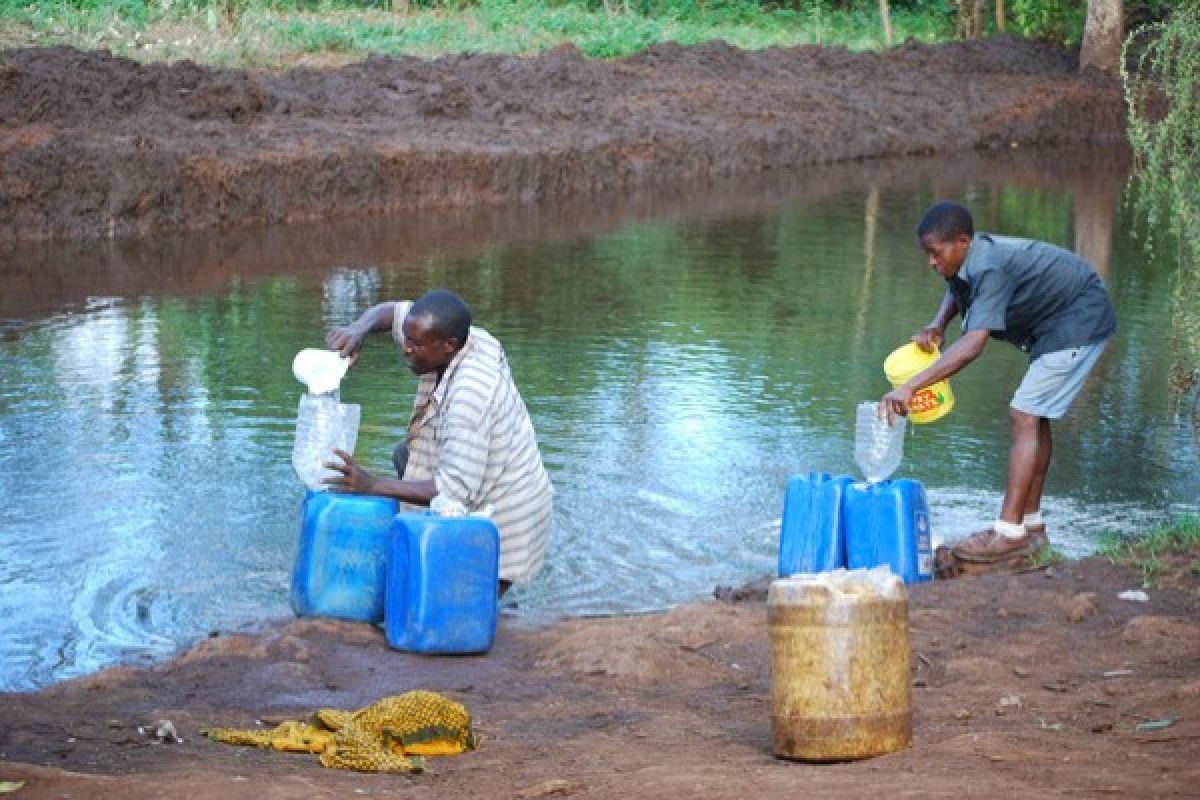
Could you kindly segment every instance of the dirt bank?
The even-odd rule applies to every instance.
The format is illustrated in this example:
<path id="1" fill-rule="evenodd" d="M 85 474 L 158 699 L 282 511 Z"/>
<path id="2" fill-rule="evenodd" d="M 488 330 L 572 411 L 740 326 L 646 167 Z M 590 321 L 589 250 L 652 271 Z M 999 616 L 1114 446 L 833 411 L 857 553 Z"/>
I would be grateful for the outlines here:
<path id="1" fill-rule="evenodd" d="M 776 760 L 771 753 L 769 656 L 763 602 L 694 604 L 660 615 L 562 621 L 538 628 L 506 617 L 493 652 L 483 657 L 418 657 L 389 650 L 377 628 L 327 621 L 280 621 L 256 635 L 217 635 L 158 669 L 114 669 L 32 694 L 0 695 L 0 780 L 27 780 L 16 798 L 107 797 L 271 798 L 368 796 L 537 798 L 550 796 L 655 798 L 836 797 L 1194 797 L 1200 776 L 1200 580 L 1186 565 L 1175 573 L 1177 588 L 1151 591 L 1148 603 L 1118 599 L 1118 592 L 1136 585 L 1135 576 L 1092 558 L 1043 572 L 961 579 L 916 587 L 910 601 L 915 746 L 902 752 L 863 762 L 818 766 Z M 467 704 L 485 741 L 478 751 L 434 762 L 424 775 L 371 775 L 322 769 L 313 757 L 220 745 L 198 736 L 203 725 L 249 726 L 300 717 L 316 707 L 355 708 L 414 687 L 441 691 Z M 164 718 L 173 721 L 184 743 L 157 745 L 136 729 Z"/>
<path id="2" fill-rule="evenodd" d="M 476 252 L 479 247 L 499 243 L 563 241 L 610 232 L 634 220 L 695 220 L 764 215 L 883 187 L 892 192 L 930 185 L 945 196 L 957 196 L 973 187 L 999 184 L 1066 191 L 1110 211 L 1130 169 L 1128 146 L 1122 145 L 968 151 L 941 156 L 882 159 L 806 167 L 800 176 L 780 171 L 728 178 L 636 187 L 533 204 L 497 204 L 447 209 L 425 209 L 388 216 L 354 217 L 311 224 L 251 225 L 162 236 L 100 242 L 83 239 L 53 243 L 31 242 L 0 249 L 0 340 L 22 328 L 22 319 L 39 319 L 39 315 L 86 308 L 90 297 L 199 294 L 227 291 L 236 285 L 286 274 L 326 275 L 331 265 L 378 265 L 381 253 L 409 263 Z"/>
<path id="3" fill-rule="evenodd" d="M 440 59 L 376 58 L 341 68 L 277 72 L 210 69 L 191 64 L 145 65 L 107 55 L 59 48 L 7 50 L 0 58 L 0 244 L 53 237 L 124 236 L 162 231 L 563 198 L 637 186 L 756 173 L 819 163 L 996 147 L 1121 139 L 1125 112 L 1118 82 L 1097 73 L 1078 74 L 1074 55 L 1044 44 L 1003 38 L 933 46 L 910 43 L 882 55 L 812 47 L 745 52 L 717 43 L 688 47 L 666 45 L 614 62 L 588 61 L 566 47 L 532 58 L 473 54 Z"/>

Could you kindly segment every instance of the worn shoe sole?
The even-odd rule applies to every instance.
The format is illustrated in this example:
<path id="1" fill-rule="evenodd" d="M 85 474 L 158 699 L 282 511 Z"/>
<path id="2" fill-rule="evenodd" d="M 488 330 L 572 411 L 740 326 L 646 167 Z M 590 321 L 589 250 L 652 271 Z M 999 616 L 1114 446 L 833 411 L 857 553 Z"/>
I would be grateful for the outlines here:
<path id="1" fill-rule="evenodd" d="M 987 554 L 965 553 L 957 549 L 953 550 L 955 557 L 964 562 L 983 564 L 992 564 L 1019 558 L 1035 555 L 1041 548 L 1032 536 L 1029 542 L 1019 548 L 1001 553 Z"/>
<path id="2" fill-rule="evenodd" d="M 963 552 L 956 546 L 950 549 L 954 556 L 961 561 L 979 564 L 991 564 L 1021 558 L 1035 556 L 1050 544 L 1043 525 L 1040 530 L 1031 530 L 1028 534 L 1028 542 L 1020 547 L 1003 553 L 987 554 L 982 554 Z"/>

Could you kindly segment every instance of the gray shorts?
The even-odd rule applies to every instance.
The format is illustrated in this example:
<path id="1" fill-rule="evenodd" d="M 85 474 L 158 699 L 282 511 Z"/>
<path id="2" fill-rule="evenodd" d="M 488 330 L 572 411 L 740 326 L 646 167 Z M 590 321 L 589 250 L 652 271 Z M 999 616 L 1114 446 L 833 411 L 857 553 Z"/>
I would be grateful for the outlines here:
<path id="1" fill-rule="evenodd" d="M 1055 420 L 1063 417 L 1081 389 L 1087 377 L 1107 344 L 1106 340 L 1083 346 L 1043 354 L 1032 361 L 1010 404 L 1013 409 L 1036 416 Z"/>

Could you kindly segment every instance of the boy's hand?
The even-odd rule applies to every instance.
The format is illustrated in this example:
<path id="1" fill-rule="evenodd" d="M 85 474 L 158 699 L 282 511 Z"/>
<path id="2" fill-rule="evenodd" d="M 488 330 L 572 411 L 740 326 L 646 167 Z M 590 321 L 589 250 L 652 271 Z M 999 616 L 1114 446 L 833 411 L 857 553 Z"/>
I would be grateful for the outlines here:
<path id="1" fill-rule="evenodd" d="M 918 348 L 925 352 L 932 352 L 934 348 L 940 348 L 944 342 L 945 338 L 943 330 L 937 326 L 932 324 L 926 326 L 913 336 L 910 339 L 917 344 Z"/>
<path id="2" fill-rule="evenodd" d="M 914 391 L 904 385 L 884 395 L 878 406 L 878 414 L 881 418 L 886 415 L 889 426 L 894 424 L 897 415 L 907 416 L 909 412 L 909 407 Z"/>
<path id="3" fill-rule="evenodd" d="M 322 482 L 329 485 L 333 491 L 361 494 L 372 494 L 374 479 L 368 472 L 356 464 L 348 453 L 335 447 L 334 452 L 343 462 L 326 462 L 322 465 L 328 469 L 336 470 L 340 475 L 324 478 Z"/>

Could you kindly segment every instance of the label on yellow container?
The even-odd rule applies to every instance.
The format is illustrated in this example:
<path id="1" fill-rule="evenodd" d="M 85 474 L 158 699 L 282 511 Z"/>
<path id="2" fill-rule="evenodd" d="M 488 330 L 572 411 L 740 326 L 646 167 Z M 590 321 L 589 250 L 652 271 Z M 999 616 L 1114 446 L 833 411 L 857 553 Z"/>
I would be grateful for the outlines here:
<path id="1" fill-rule="evenodd" d="M 898 388 L 937 360 L 941 356 L 936 347 L 930 352 L 923 351 L 914 343 L 910 342 L 892 352 L 884 362 L 884 373 L 894 388 Z M 950 412 L 954 405 L 954 397 L 947 380 L 942 380 L 915 392 L 910 402 L 909 418 L 915 423 L 921 424 L 935 421 Z"/>

